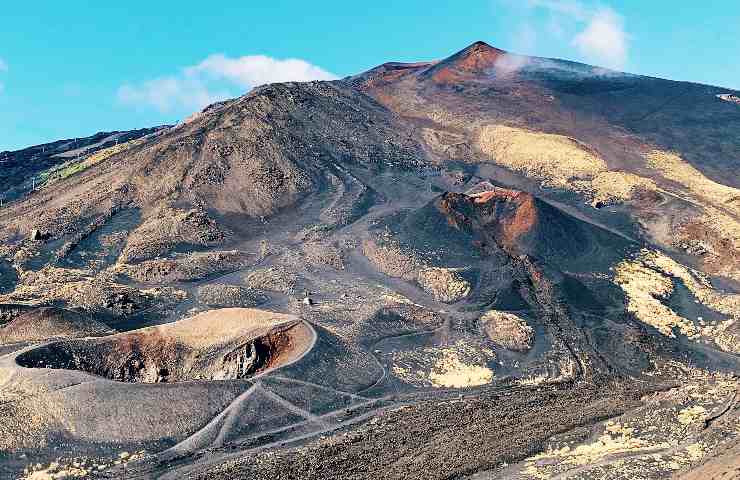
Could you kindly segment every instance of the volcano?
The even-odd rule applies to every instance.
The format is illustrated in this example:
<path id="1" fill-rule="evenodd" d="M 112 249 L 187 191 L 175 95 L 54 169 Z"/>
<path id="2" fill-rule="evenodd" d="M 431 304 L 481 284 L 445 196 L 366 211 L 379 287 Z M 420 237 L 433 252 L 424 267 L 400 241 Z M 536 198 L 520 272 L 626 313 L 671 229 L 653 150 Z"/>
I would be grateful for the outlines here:
<path id="1" fill-rule="evenodd" d="M 338 81 L 272 83 L 210 106 L 174 126 L 102 134 L 1 153 L 0 196 L 0 406 L 0 476 L 11 478 L 75 470 L 118 478 L 626 478 L 732 472 L 740 433 L 737 396 L 740 346 L 740 111 L 733 90 L 624 73 L 568 61 L 516 55 L 479 41 L 443 59 L 406 63 L 390 62 Z"/>

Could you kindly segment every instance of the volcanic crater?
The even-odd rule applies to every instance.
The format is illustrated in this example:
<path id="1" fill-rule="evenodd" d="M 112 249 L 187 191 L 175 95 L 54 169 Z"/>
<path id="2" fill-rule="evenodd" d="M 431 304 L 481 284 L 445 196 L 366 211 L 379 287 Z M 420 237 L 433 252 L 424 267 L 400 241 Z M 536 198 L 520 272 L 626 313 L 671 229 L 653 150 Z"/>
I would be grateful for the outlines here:
<path id="1" fill-rule="evenodd" d="M 77 370 L 117 381 L 137 383 L 168 383 L 201 380 L 228 380 L 248 378 L 261 372 L 279 367 L 297 358 L 309 348 L 312 336 L 312 329 L 296 317 L 251 309 L 230 308 L 209 311 L 181 321 L 161 326 L 151 327 L 96 339 L 77 339 L 58 341 L 29 350 L 19 355 L 15 360 L 21 367 Z"/>

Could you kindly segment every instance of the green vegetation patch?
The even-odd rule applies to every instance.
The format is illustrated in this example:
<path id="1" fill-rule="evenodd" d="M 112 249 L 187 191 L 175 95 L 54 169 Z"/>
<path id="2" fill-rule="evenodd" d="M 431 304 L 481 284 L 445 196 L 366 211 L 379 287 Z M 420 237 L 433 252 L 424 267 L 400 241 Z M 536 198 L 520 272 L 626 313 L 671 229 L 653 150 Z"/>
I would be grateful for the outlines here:
<path id="1" fill-rule="evenodd" d="M 39 176 L 38 183 L 44 186 L 49 185 L 72 176 L 89 168 L 113 156 L 138 144 L 143 143 L 140 138 L 99 150 L 86 157 L 82 157 L 71 160 L 42 172 Z"/>

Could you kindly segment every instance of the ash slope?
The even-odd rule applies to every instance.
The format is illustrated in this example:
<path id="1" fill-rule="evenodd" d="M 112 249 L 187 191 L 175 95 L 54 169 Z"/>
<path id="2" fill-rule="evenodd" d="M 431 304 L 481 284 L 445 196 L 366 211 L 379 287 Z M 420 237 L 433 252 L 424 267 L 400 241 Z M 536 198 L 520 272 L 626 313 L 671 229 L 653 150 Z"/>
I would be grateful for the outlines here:
<path id="1" fill-rule="evenodd" d="M 519 57 L 478 42 L 444 60 L 411 64 L 391 63 L 340 81 L 269 85 L 233 100 L 213 105 L 178 126 L 84 155 L 44 176 L 39 190 L 0 208 L 0 338 L 5 337 L 0 408 L 11 421 L 0 428 L 0 472 L 14 477 L 32 462 L 46 473 L 75 468 L 112 477 L 155 478 L 303 478 L 313 476 L 352 478 L 601 478 L 662 477 L 694 468 L 738 441 L 740 418 L 735 396 L 740 348 L 738 278 L 738 184 L 731 175 L 740 160 L 734 127 L 740 120 L 738 105 L 720 98 L 724 89 L 629 75 L 557 60 Z M 277 369 L 241 368 L 263 344 L 220 346 L 215 338 L 195 352 L 180 343 L 127 331 L 170 323 L 217 306 L 255 307 L 300 317 L 315 331 L 313 342 L 265 337 L 280 350 L 311 343 L 298 359 Z M 131 404 L 169 405 L 173 410 L 117 411 L 114 431 L 105 431 L 97 414 L 86 417 L 74 401 L 99 395 L 98 413 Z M 44 320 L 50 343 L 27 332 L 34 315 Z M 106 333 L 107 327 L 125 332 L 97 339 L 56 339 Z M 222 355 L 230 369 L 246 374 L 215 376 Z M 9 386 L 23 378 L 27 396 Z M 227 310 L 206 314 L 216 325 Z"/>
<path id="2" fill-rule="evenodd" d="M 578 204 L 580 200 L 627 215 L 630 219 L 620 229 L 627 234 L 632 224 L 651 243 L 693 256 L 702 270 L 738 281 L 740 242 L 737 165 L 740 160 L 740 144 L 735 131 L 740 121 L 738 105 L 725 99 L 728 89 L 621 73 L 566 61 L 513 55 L 479 42 L 441 61 L 418 64 L 386 64 L 352 78 L 353 83 L 414 125 L 432 159 L 443 163 L 453 159 L 469 164 L 473 170 L 505 180 L 512 186 L 530 190 L 541 187 L 537 193 L 551 199 Z M 587 216 L 619 225 L 610 215 L 600 215 L 586 209 Z"/>
<path id="3" fill-rule="evenodd" d="M 0 178 L 0 195 L 6 202 L 19 198 L 31 191 L 36 185 L 41 186 L 49 172 L 82 156 L 93 154 L 99 151 L 135 140 L 153 134 L 167 127 L 157 127 L 129 131 L 117 132 L 100 132 L 89 137 L 61 140 L 50 143 L 34 146 L 16 151 L 6 151 L 0 152 L 0 164 L 3 168 Z"/>

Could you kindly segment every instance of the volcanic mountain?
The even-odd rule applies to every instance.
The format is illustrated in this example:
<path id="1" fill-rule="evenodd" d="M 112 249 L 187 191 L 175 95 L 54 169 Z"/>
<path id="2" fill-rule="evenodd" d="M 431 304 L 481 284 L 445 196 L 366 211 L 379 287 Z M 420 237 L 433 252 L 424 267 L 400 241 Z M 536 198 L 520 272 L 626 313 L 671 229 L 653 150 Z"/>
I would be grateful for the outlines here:
<path id="1" fill-rule="evenodd" d="M 739 434 L 740 272 L 740 110 L 734 90 L 629 74 L 562 60 L 521 56 L 478 42 L 444 59 L 411 63 L 391 62 L 337 81 L 270 84 L 208 107 L 175 126 L 99 135 L 0 154 L 5 169 L 0 191 L 0 415 L 0 474 L 9 477 L 98 472 L 111 478 L 496 478 L 633 477 L 657 478 L 690 472 L 704 462 L 714 468 L 735 468 L 720 452 L 737 447 Z"/>
<path id="2" fill-rule="evenodd" d="M 431 207 L 438 211 L 451 228 L 469 233 L 473 245 L 497 245 L 511 255 L 528 255 L 567 269 L 586 256 L 593 266 L 597 262 L 597 250 L 614 254 L 620 259 L 630 242 L 622 237 L 587 222 L 581 221 L 526 192 L 493 187 L 493 189 L 471 194 L 449 192 L 434 200 Z M 423 227 L 406 231 L 407 239 L 420 238 L 426 234 L 442 237 L 444 229 L 437 227 L 425 232 Z M 435 215 L 424 208 L 416 216 L 419 221 L 429 221 Z"/>

